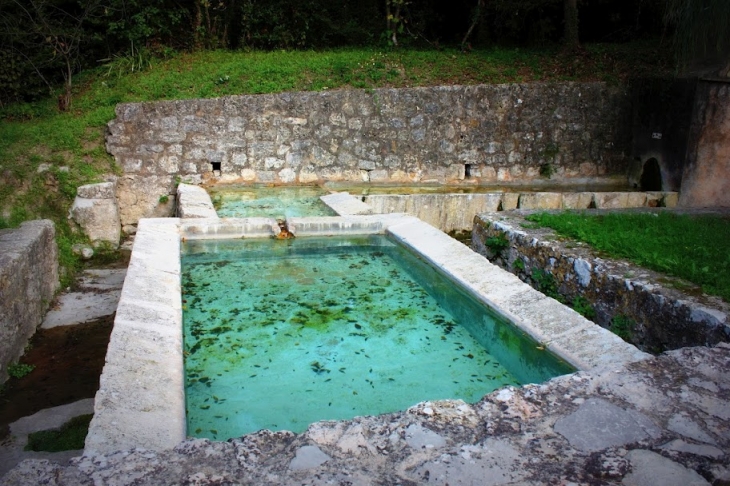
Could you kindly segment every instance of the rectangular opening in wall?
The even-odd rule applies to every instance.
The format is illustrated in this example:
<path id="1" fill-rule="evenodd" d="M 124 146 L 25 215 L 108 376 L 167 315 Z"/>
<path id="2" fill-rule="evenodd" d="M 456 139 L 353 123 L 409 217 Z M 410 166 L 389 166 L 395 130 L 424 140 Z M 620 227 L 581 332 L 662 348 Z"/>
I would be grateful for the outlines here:
<path id="1" fill-rule="evenodd" d="M 465 178 L 470 178 L 474 176 L 474 168 L 473 164 L 464 164 L 465 169 L 464 174 Z"/>
<path id="2" fill-rule="evenodd" d="M 211 161 L 212 171 L 221 171 L 221 167 L 222 163 L 219 161 Z"/>

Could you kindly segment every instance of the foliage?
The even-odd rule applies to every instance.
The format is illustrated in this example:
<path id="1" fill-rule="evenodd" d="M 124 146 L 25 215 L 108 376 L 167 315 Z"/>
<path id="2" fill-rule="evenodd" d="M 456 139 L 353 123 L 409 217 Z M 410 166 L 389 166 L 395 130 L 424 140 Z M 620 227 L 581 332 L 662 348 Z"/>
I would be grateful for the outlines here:
<path id="1" fill-rule="evenodd" d="M 518 259 L 515 259 L 512 265 L 513 269 L 519 271 L 523 271 L 525 270 L 525 266 L 524 261 L 520 258 L 516 258 Z"/>
<path id="2" fill-rule="evenodd" d="M 617 314 L 619 315 L 614 316 L 609 326 L 609 330 L 625 341 L 630 342 L 632 338 L 632 331 L 636 324 L 633 320 L 626 316 L 621 314 Z"/>
<path id="3" fill-rule="evenodd" d="M 664 19 L 665 23 L 674 28 L 673 45 L 678 65 L 682 69 L 687 68 L 693 60 L 720 59 L 722 63 L 727 63 L 730 52 L 730 3 L 726 0 L 666 0 L 665 4 Z M 726 69 L 730 68 L 730 64 L 726 64 Z"/>
<path id="4" fill-rule="evenodd" d="M 501 233 L 496 236 L 493 236 L 486 239 L 485 245 L 497 258 L 501 256 L 502 252 L 509 247 L 510 243 L 504 233 Z"/>
<path id="5" fill-rule="evenodd" d="M 572 300 L 571 306 L 573 309 L 587 319 L 592 320 L 597 316 L 595 310 L 590 303 L 584 296 L 578 296 Z"/>
<path id="6" fill-rule="evenodd" d="M 22 363 L 12 363 L 8 365 L 8 374 L 12 377 L 18 379 L 22 378 L 30 373 L 35 369 L 35 365 L 28 364 Z"/>
<path id="7" fill-rule="evenodd" d="M 717 215 L 681 215 L 668 212 L 650 213 L 623 213 L 597 214 L 565 212 L 555 214 L 539 213 L 528 216 L 528 220 L 543 226 L 551 227 L 559 234 L 585 242 L 613 257 L 626 258 L 639 265 L 674 276 L 682 278 L 701 286 L 703 291 L 730 301 L 730 218 Z"/>
<path id="8" fill-rule="evenodd" d="M 57 452 L 71 450 L 79 450 L 84 448 L 84 443 L 93 414 L 88 414 L 75 417 L 68 421 L 59 430 L 47 430 L 35 432 L 28 435 L 28 442 L 24 449 L 27 451 L 36 451 Z"/>
<path id="9" fill-rule="evenodd" d="M 538 290 L 547 296 L 552 298 L 562 303 L 564 300 L 563 296 L 558 291 L 558 286 L 553 275 L 548 271 L 535 267 L 532 270 L 531 277 L 537 289 Z"/>

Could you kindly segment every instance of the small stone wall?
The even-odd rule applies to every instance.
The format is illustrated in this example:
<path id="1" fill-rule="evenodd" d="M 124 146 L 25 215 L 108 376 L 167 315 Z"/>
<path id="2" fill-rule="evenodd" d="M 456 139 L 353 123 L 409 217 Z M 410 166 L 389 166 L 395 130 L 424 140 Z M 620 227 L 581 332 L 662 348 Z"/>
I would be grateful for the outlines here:
<path id="1" fill-rule="evenodd" d="M 138 219 L 172 211 L 171 206 L 160 203 L 160 195 L 173 195 L 176 179 L 197 183 L 205 181 L 299 184 L 333 181 L 476 183 L 538 179 L 548 173 L 555 181 L 604 177 L 625 178 L 630 137 L 625 91 L 599 83 L 520 84 L 340 91 L 228 97 L 217 99 L 125 104 L 116 106 L 117 118 L 108 124 L 107 149 L 116 159 L 125 174 L 119 178 L 118 194 L 122 225 L 136 224 Z"/>
<path id="2" fill-rule="evenodd" d="M 415 216 L 445 232 L 456 231 L 471 231 L 475 217 L 479 213 L 518 209 L 576 209 L 601 208 L 674 207 L 677 203 L 678 194 L 671 192 L 577 192 L 570 193 L 544 192 L 510 193 L 493 192 L 495 193 L 384 195 L 369 195 L 363 197 L 363 201 L 372 208 L 372 214 L 403 212 Z"/>
<path id="3" fill-rule="evenodd" d="M 48 220 L 38 220 L 23 223 L 18 229 L 0 229 L 0 383 L 8 379 L 7 366 L 23 354 L 24 348 L 30 338 L 41 323 L 59 285 L 58 272 L 58 258 L 54 224 Z"/>
<path id="4" fill-rule="evenodd" d="M 475 217 L 472 238 L 473 249 L 494 263 L 515 274 L 536 288 L 540 286 L 538 271 L 548 272 L 552 277 L 557 291 L 569 303 L 581 296 L 595 309 L 595 323 L 608 328 L 612 319 L 619 315 L 629 318 L 634 324 L 629 331 L 632 343 L 645 350 L 656 352 L 688 346 L 707 345 L 730 340 L 730 306 L 717 297 L 704 296 L 699 288 L 687 282 L 638 267 L 628 262 L 600 257 L 586 245 L 558 238 L 552 230 L 547 228 L 534 228 L 522 218 L 526 212 L 517 211 L 508 213 L 485 213 Z M 489 238 L 506 239 L 507 247 L 490 243 Z M 688 291 L 679 291 L 672 287 L 673 283 Z"/>

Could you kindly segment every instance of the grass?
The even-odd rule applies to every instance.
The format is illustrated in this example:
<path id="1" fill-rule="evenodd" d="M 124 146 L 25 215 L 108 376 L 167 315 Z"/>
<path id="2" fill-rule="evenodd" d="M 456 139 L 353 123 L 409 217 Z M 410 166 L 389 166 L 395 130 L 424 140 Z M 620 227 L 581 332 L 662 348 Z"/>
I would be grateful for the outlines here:
<path id="1" fill-rule="evenodd" d="M 88 414 L 75 417 L 68 421 L 59 430 L 48 430 L 40 431 L 29 434 L 28 438 L 28 442 L 24 449 L 27 451 L 38 451 L 55 452 L 71 450 L 79 450 L 84 448 L 84 443 L 93 414 Z"/>
<path id="2" fill-rule="evenodd" d="M 565 212 L 556 214 L 540 213 L 528 216 L 528 220 L 541 226 L 553 228 L 558 234 L 585 242 L 612 257 L 625 258 L 641 266 L 689 281 L 700 286 L 705 293 L 719 296 L 730 303 L 730 218 L 713 215 L 679 215 L 671 213 L 618 213 L 593 215 L 585 213 Z"/>
<path id="3" fill-rule="evenodd" d="M 568 80 L 621 82 L 629 76 L 669 71 L 659 44 L 650 42 L 618 45 L 587 45 L 579 55 L 566 57 L 555 47 L 536 49 L 494 48 L 463 53 L 456 50 L 403 50 L 347 49 L 321 52 L 307 51 L 246 52 L 208 51 L 169 54 L 163 59 L 133 60 L 118 56 L 110 64 L 76 74 L 71 110 L 67 112 L 58 112 L 55 94 L 39 102 L 10 105 L 0 109 L 0 228 L 14 227 L 29 219 L 48 218 L 55 222 L 60 253 L 62 286 L 67 286 L 80 266 L 79 258 L 70 251 L 75 242 L 84 242 L 84 237 L 70 225 L 66 215 L 79 185 L 103 181 L 107 175 L 119 174 L 119 169 L 104 148 L 105 124 L 113 118 L 117 103 L 213 97 L 240 94 L 272 93 L 285 91 L 391 87 Z"/>

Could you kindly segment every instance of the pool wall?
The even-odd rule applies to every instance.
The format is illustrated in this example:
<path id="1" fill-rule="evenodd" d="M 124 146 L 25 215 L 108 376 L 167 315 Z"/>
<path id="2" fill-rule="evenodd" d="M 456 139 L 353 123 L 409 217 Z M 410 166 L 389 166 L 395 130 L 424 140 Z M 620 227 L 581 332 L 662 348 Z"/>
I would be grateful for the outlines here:
<path id="1" fill-rule="evenodd" d="M 175 197 L 175 181 L 258 182 L 280 184 L 303 184 L 329 181 L 429 183 L 453 182 L 474 184 L 546 179 L 540 174 L 549 171 L 553 182 L 581 179 L 627 184 L 628 154 L 631 150 L 630 101 L 625 89 L 600 83 L 543 83 L 287 93 L 162 102 L 121 104 L 116 107 L 117 118 L 110 122 L 106 146 L 123 171 L 117 190 L 122 226 L 132 225 L 164 208 L 160 196 Z"/>
<path id="2" fill-rule="evenodd" d="M 144 219 L 140 223 L 119 304 L 96 399 L 94 414 L 86 440 L 85 455 L 106 453 L 138 447 L 156 450 L 172 448 L 186 437 L 182 339 L 182 303 L 180 281 L 180 243 L 182 239 L 209 238 L 274 237 L 278 228 L 275 221 L 266 218 L 234 219 L 166 219 Z M 649 356 L 554 300 L 545 296 L 433 227 L 411 216 L 391 215 L 308 218 L 291 218 L 287 226 L 296 236 L 386 233 L 435 266 L 438 270 L 530 335 L 543 346 L 579 369 L 601 368 L 644 359 Z"/>

